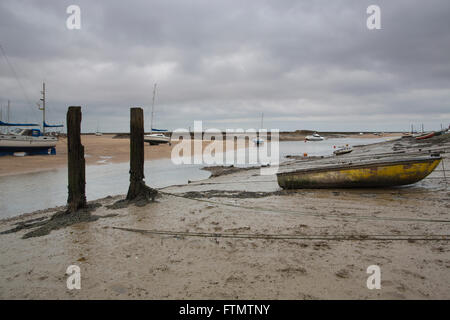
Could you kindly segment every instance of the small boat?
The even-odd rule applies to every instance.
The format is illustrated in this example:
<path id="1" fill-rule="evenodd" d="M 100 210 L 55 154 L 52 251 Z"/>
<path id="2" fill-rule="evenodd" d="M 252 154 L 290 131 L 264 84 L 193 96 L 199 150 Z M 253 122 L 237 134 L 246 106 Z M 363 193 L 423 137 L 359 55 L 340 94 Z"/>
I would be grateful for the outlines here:
<path id="1" fill-rule="evenodd" d="M 164 134 L 158 133 L 151 133 L 153 134 L 144 135 L 144 141 L 150 144 L 151 145 L 156 145 L 165 143 L 169 143 L 170 145 L 170 137 L 165 136 Z"/>
<path id="2" fill-rule="evenodd" d="M 102 136 L 102 132 L 100 132 L 99 127 L 99 123 L 97 120 L 97 129 L 95 133 L 96 136 Z"/>
<path id="3" fill-rule="evenodd" d="M 421 140 L 430 138 L 434 136 L 435 134 L 435 132 L 429 132 L 431 133 L 426 133 L 419 136 L 415 137 L 416 140 Z"/>
<path id="4" fill-rule="evenodd" d="M 148 144 L 151 145 L 156 145 L 168 143 L 170 145 L 171 145 L 171 141 L 170 137 L 168 137 L 161 133 L 153 133 L 153 131 L 164 132 L 168 130 L 163 130 L 155 129 L 153 128 L 154 112 L 154 105 L 156 92 L 156 88 L 157 84 L 155 82 L 153 92 L 152 106 L 151 117 L 150 134 L 146 135 L 144 135 L 144 142 L 150 143 Z"/>
<path id="5" fill-rule="evenodd" d="M 317 167 L 277 173 L 277 178 L 279 186 L 284 189 L 323 188 L 353 188 L 376 187 L 387 187 L 405 185 L 414 183 L 423 179 L 427 176 L 435 169 L 442 159 L 439 155 L 434 155 L 430 156 L 416 157 L 398 159 L 391 159 L 334 165 L 328 165 Z"/>
<path id="6" fill-rule="evenodd" d="M 305 137 L 305 140 L 310 141 L 320 141 L 324 140 L 324 137 L 321 136 L 317 133 L 312 134 L 314 135 L 309 135 Z"/>
<path id="7" fill-rule="evenodd" d="M 333 152 L 336 155 L 341 155 L 349 153 L 353 151 L 353 149 L 351 147 L 347 146 L 341 146 Z"/>

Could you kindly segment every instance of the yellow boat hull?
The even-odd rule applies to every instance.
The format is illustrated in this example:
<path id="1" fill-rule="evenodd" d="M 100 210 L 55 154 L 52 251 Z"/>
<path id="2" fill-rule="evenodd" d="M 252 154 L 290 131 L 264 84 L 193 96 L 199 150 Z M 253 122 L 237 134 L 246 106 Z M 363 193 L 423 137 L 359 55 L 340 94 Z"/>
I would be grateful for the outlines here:
<path id="1" fill-rule="evenodd" d="M 405 185 L 414 183 L 423 179 L 433 171 L 441 161 L 441 157 L 427 157 L 414 159 L 378 162 L 363 164 L 357 164 L 334 166 L 311 169 L 305 169 L 281 173 L 277 173 L 278 184 L 284 189 L 321 188 L 350 188 L 373 187 L 383 187 Z"/>

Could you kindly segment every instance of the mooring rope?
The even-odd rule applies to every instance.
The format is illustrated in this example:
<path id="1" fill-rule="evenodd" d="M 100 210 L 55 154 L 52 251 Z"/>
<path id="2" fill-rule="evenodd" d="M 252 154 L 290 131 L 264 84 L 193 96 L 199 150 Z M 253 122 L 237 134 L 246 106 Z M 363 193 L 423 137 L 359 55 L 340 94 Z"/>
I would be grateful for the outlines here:
<path id="1" fill-rule="evenodd" d="M 316 235 L 279 234 L 241 233 L 219 233 L 197 232 L 183 232 L 163 230 L 150 230 L 119 227 L 111 227 L 114 229 L 145 234 L 160 235 L 164 235 L 178 237 L 195 237 L 218 238 L 249 239 L 278 240 L 332 240 L 339 241 L 346 240 L 369 241 L 411 241 L 415 240 L 436 241 L 450 241 L 450 235 L 398 235 L 394 234 L 384 235 L 357 235 L 353 234 L 327 235 L 316 234 Z"/>
<path id="2" fill-rule="evenodd" d="M 265 208 L 251 206 L 242 206 L 228 203 L 218 202 L 208 200 L 189 197 L 172 193 L 161 191 L 159 193 L 167 195 L 206 203 L 231 207 L 249 210 L 255 210 L 278 213 L 283 213 L 301 216 L 309 216 L 321 218 L 331 218 L 341 220 L 346 220 L 350 219 L 355 220 L 380 220 L 406 222 L 416 222 L 439 223 L 450 223 L 450 220 L 431 219 L 409 218 L 385 217 L 361 216 L 343 216 L 336 214 L 326 214 L 304 213 L 286 210 Z"/>

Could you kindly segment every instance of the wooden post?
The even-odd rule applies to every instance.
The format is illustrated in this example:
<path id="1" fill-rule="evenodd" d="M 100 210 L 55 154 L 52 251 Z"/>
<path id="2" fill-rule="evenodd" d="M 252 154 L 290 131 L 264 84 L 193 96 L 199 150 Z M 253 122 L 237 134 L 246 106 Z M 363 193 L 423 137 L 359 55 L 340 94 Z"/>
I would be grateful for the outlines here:
<path id="1" fill-rule="evenodd" d="M 67 126 L 67 137 L 68 159 L 68 211 L 73 212 L 86 207 L 85 182 L 85 170 L 84 147 L 81 143 L 81 119 L 82 121 L 81 107 L 77 106 L 70 106 L 68 109 L 66 122 Z"/>
<path id="2" fill-rule="evenodd" d="M 152 199 L 153 201 L 157 191 L 145 185 L 144 178 L 144 127 L 143 108 L 131 108 L 130 111 L 130 182 L 126 200 L 132 200 L 138 198 Z"/>

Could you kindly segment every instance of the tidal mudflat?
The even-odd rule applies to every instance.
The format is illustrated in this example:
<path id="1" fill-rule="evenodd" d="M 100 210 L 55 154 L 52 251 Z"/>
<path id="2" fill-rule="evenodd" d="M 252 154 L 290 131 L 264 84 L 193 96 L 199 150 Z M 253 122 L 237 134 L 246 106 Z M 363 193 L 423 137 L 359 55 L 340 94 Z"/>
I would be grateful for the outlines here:
<path id="1" fill-rule="evenodd" d="M 104 298 L 169 299 L 325 299 L 449 299 L 448 280 L 450 276 L 450 255 L 448 247 L 450 195 L 443 173 L 438 167 L 429 177 L 411 186 L 380 189 L 348 189 L 283 191 L 278 187 L 275 176 L 261 176 L 258 169 L 244 170 L 182 185 L 162 188 L 156 202 L 118 207 L 111 206 L 124 196 L 107 197 L 96 201 L 92 212 L 98 219 L 78 223 L 53 230 L 47 235 L 27 238 L 36 221 L 46 223 L 59 208 L 43 210 L 29 215 L 3 220 L 0 225 L 1 233 L 19 226 L 30 226 L 17 231 L 1 234 L 0 259 L 0 298 L 46 298 L 77 299 Z M 353 156 L 370 155 L 379 151 L 441 149 L 445 168 L 450 167 L 448 155 L 449 142 L 420 144 L 398 140 L 355 149 Z M 69 265 L 78 265 L 81 270 L 81 290 L 68 290 L 66 270 Z M 369 290 L 366 285 L 368 275 L 366 271 L 371 264 L 381 267 L 381 290 Z M 292 160 L 282 165 L 301 166 L 303 160 Z"/>

